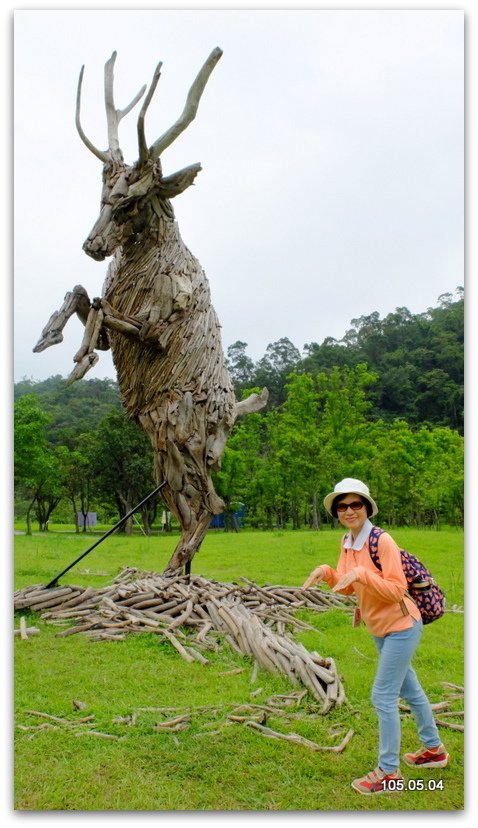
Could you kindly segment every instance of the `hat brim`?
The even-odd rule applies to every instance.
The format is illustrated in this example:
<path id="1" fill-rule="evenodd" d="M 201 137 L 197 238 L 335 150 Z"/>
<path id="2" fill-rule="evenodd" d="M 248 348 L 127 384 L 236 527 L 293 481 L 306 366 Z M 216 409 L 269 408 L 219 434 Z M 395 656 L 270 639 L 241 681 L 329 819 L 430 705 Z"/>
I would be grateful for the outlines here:
<path id="1" fill-rule="evenodd" d="M 328 494 L 324 499 L 323 503 L 325 508 L 329 514 L 333 516 L 331 509 L 333 502 L 336 498 L 341 496 L 345 496 L 349 494 L 354 494 L 362 499 L 367 501 L 371 505 L 372 509 L 372 517 L 379 513 L 378 507 L 376 503 L 371 496 L 366 495 L 361 492 L 353 490 L 345 492 L 340 492 L 334 491 Z"/>

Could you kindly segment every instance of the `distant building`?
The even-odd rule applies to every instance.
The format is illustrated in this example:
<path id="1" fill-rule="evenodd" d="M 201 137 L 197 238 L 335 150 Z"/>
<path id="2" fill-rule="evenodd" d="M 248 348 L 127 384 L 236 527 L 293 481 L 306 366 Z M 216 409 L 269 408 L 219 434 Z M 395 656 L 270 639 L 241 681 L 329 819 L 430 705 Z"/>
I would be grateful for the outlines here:
<path id="1" fill-rule="evenodd" d="M 244 519 L 246 508 L 244 503 L 236 502 L 232 504 L 234 508 L 227 509 L 222 513 L 217 515 L 213 515 L 209 527 L 216 529 L 232 529 L 237 531 L 238 529 L 243 528 L 244 523 Z"/>
<path id="2" fill-rule="evenodd" d="M 86 516 L 81 512 L 77 512 L 78 524 L 79 527 L 84 527 L 84 526 L 88 527 L 97 526 L 97 512 L 86 512 Z"/>

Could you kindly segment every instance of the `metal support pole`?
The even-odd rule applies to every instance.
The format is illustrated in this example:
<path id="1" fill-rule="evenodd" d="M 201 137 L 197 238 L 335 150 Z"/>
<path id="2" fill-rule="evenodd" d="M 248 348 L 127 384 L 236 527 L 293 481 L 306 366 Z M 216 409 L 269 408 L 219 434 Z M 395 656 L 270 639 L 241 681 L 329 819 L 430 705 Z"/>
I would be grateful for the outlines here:
<path id="1" fill-rule="evenodd" d="M 75 565 L 108 537 L 112 534 L 137 511 L 152 497 L 156 494 L 166 485 L 167 481 L 164 481 L 157 487 L 110 529 L 88 549 L 77 558 L 67 567 L 50 581 L 46 586 L 47 589 L 57 585 L 59 579 Z"/>

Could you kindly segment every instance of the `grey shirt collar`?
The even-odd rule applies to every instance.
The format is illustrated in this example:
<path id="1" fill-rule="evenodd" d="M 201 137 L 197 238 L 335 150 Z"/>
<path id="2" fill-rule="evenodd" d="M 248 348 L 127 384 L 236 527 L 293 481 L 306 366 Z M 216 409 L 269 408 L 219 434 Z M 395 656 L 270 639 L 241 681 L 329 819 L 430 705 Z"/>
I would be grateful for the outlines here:
<path id="1" fill-rule="evenodd" d="M 343 547 L 346 549 L 352 549 L 356 551 L 360 550 L 364 545 L 366 540 L 367 540 L 373 525 L 369 519 L 367 518 L 356 538 L 354 540 L 350 531 L 345 536 L 343 543 Z"/>

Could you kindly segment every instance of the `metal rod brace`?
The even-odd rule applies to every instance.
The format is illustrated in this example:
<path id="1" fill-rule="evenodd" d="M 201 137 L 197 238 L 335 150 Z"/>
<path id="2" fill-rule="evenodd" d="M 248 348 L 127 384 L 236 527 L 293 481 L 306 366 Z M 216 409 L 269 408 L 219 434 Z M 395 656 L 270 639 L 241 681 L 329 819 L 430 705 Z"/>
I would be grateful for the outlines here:
<path id="1" fill-rule="evenodd" d="M 82 559 L 114 532 L 124 523 L 152 497 L 156 494 L 166 485 L 167 481 L 164 481 L 148 495 L 136 506 L 123 517 L 109 530 L 90 547 L 77 558 L 67 567 L 50 581 L 46 586 L 47 589 L 57 585 L 59 579 Z"/>

